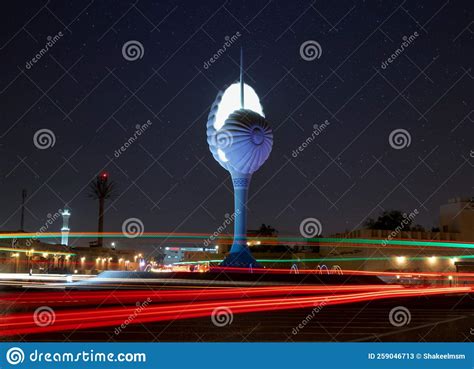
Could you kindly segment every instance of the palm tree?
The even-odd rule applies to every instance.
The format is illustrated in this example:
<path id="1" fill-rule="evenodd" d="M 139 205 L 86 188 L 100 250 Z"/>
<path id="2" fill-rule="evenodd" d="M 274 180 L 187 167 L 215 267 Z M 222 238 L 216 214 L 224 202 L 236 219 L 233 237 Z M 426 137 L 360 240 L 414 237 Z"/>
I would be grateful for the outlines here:
<path id="1" fill-rule="evenodd" d="M 98 226 L 98 231 L 99 235 L 97 241 L 97 246 L 102 248 L 103 244 L 103 239 L 102 235 L 104 224 L 104 208 L 105 200 L 108 199 L 113 198 L 115 194 L 115 183 L 112 181 L 108 181 L 108 172 L 102 172 L 94 181 L 90 183 L 89 188 L 88 195 L 89 197 L 99 201 Z"/>

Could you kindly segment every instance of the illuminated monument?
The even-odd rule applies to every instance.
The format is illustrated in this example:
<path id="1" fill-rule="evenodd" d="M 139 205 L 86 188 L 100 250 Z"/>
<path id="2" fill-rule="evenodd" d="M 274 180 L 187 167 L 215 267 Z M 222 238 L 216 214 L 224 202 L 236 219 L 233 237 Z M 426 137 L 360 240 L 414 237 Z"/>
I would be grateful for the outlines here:
<path id="1" fill-rule="evenodd" d="M 234 239 L 230 252 L 221 265 L 236 267 L 255 267 L 259 265 L 249 251 L 246 240 L 247 218 L 246 206 L 249 186 L 252 174 L 262 166 L 269 156 L 272 148 L 273 140 L 273 133 L 265 117 L 258 97 L 253 88 L 243 82 L 242 53 L 241 59 L 240 82 L 232 84 L 224 91 L 219 92 L 212 106 L 208 117 L 207 128 L 207 139 L 211 153 L 221 166 L 230 172 L 232 178 L 234 190 L 234 206 L 235 210 Z"/>
<path id="2" fill-rule="evenodd" d="M 61 244 L 66 246 L 68 245 L 69 231 L 70 231 L 69 224 L 69 218 L 71 214 L 68 208 L 65 208 L 60 214 L 62 215 L 63 221 L 63 225 L 61 229 L 61 236 L 62 234 L 61 240 Z"/>

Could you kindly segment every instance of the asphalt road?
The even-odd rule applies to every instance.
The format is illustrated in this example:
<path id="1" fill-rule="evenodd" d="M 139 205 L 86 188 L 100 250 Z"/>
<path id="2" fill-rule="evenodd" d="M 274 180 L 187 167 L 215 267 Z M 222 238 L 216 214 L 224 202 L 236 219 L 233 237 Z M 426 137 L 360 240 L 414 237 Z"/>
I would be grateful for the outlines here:
<path id="1" fill-rule="evenodd" d="M 237 314 L 224 326 L 216 326 L 209 317 L 204 318 L 145 324 L 130 324 L 117 335 L 114 327 L 8 337 L 7 341 L 97 341 L 196 342 L 257 342 L 278 341 L 282 342 L 303 341 L 353 341 L 448 342 L 469 342 L 474 340 L 474 296 L 468 294 L 445 297 L 422 297 L 407 299 L 395 299 L 353 304 L 323 307 L 314 313 L 312 309 L 306 309 L 261 313 Z M 389 316 L 391 310 L 400 306 L 408 309 L 410 317 L 409 322 L 398 327 L 391 324 Z"/>

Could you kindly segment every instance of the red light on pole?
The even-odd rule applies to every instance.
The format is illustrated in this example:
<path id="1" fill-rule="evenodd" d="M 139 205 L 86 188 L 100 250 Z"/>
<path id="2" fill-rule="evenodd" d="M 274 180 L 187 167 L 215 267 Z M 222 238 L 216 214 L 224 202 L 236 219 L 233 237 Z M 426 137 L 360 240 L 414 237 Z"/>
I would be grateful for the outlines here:
<path id="1" fill-rule="evenodd" d="M 108 177 L 108 173 L 104 171 L 105 172 L 100 173 L 99 178 L 102 181 L 107 181 Z"/>

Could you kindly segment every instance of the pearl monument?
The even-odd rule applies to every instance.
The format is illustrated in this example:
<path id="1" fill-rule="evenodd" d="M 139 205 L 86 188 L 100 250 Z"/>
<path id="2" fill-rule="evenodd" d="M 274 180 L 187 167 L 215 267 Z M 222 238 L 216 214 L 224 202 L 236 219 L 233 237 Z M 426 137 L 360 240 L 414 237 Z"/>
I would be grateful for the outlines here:
<path id="1" fill-rule="evenodd" d="M 259 98 L 253 88 L 243 82 L 242 53 L 241 55 L 240 81 L 219 92 L 210 110 L 207 123 L 207 139 L 211 153 L 217 162 L 231 174 L 234 191 L 234 239 L 229 253 L 220 266 L 233 267 L 260 267 L 251 254 L 247 245 L 247 213 L 246 208 L 249 186 L 252 174 L 262 166 L 269 156 L 273 146 L 273 134 L 269 124 L 265 118 Z"/>

